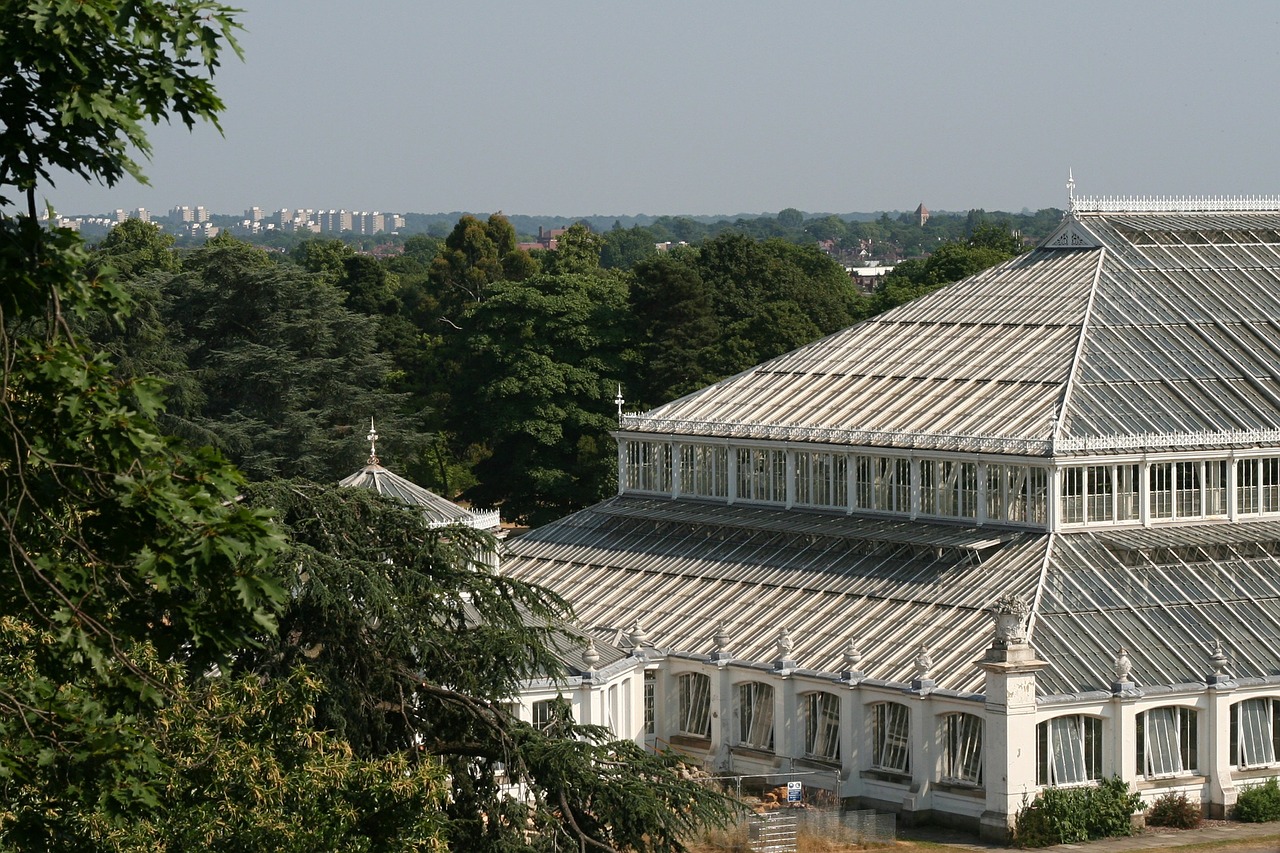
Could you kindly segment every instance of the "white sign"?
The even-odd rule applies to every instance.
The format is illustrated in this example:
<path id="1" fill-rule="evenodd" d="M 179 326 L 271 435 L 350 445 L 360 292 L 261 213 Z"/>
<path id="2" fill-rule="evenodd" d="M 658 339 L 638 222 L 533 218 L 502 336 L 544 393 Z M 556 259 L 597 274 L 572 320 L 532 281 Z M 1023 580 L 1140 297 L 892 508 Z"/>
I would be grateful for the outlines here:
<path id="1" fill-rule="evenodd" d="M 800 803 L 802 800 L 802 782 L 798 781 L 789 781 L 787 784 L 787 803 Z"/>

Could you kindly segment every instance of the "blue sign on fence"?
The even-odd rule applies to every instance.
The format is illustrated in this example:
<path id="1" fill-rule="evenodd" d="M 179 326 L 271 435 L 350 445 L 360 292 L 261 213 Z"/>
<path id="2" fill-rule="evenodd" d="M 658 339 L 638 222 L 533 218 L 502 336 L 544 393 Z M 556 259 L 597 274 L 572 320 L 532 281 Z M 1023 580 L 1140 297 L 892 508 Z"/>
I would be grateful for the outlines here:
<path id="1" fill-rule="evenodd" d="M 800 803 L 802 800 L 802 782 L 798 781 L 789 781 L 787 785 L 787 803 Z"/>

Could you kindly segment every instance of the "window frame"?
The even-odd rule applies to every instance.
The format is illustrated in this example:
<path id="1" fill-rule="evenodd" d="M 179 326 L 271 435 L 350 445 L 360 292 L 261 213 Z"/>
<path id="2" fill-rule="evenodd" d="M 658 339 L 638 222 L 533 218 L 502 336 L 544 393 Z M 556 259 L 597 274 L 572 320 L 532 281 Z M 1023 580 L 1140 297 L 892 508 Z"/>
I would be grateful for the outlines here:
<path id="1" fill-rule="evenodd" d="M 1084 714 L 1065 714 L 1037 723 L 1036 732 L 1036 785 L 1060 787 L 1090 784 L 1103 779 L 1105 758 L 1103 751 L 1104 735 L 1102 717 Z M 1084 773 L 1078 778 L 1059 778 L 1059 769 L 1067 770 L 1066 761 L 1076 763 L 1077 757 L 1079 769 Z M 1070 752 L 1063 752 L 1055 748 L 1059 742 L 1065 742 Z M 1065 731 L 1072 721 L 1076 721 L 1078 732 Z"/>
<path id="2" fill-rule="evenodd" d="M 911 774 L 911 707 L 899 702 L 885 701 L 874 703 L 870 708 L 872 738 L 871 769 L 906 775 Z"/>
<path id="3" fill-rule="evenodd" d="M 806 758 L 830 762 L 839 762 L 841 757 L 841 697 L 828 691 L 817 690 L 801 694 L 803 704 L 805 723 L 804 754 Z"/>
<path id="4" fill-rule="evenodd" d="M 1198 711 L 1195 707 L 1170 705 L 1146 709 L 1135 716 L 1136 772 L 1140 778 L 1157 779 L 1199 774 Z M 1154 739 L 1159 749 L 1159 742 L 1164 741 L 1168 750 L 1172 746 L 1173 752 L 1166 755 L 1169 764 L 1176 764 L 1175 768 L 1166 770 L 1159 769 L 1153 760 L 1159 753 L 1150 747 Z M 1150 714 L 1167 712 L 1173 715 L 1172 724 L 1164 723 L 1156 725 Z M 1161 728 L 1167 729 L 1164 733 L 1160 733 Z"/>

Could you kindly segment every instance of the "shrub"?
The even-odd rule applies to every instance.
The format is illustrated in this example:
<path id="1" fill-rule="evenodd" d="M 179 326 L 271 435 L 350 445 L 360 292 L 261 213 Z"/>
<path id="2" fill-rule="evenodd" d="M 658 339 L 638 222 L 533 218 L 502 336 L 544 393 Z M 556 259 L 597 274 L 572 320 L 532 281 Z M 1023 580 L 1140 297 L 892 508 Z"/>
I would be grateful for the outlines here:
<path id="1" fill-rule="evenodd" d="M 1133 831 L 1131 818 L 1141 805 L 1140 795 L 1130 791 L 1127 783 L 1117 777 L 1101 781 L 1096 787 L 1046 788 L 1030 803 L 1024 806 L 1015 817 L 1015 840 L 1022 847 L 1039 847 L 1065 843 L 1076 843 L 1098 838 L 1131 835 Z"/>
<path id="2" fill-rule="evenodd" d="M 1236 805 L 1236 816 L 1238 820 L 1246 822 L 1264 822 L 1280 820 L 1280 785 L 1274 777 L 1264 783 L 1244 790 L 1239 794 Z"/>
<path id="3" fill-rule="evenodd" d="M 1146 821 L 1148 825 L 1185 829 L 1195 828 L 1201 824 L 1202 820 L 1200 805 L 1188 799 L 1185 793 L 1175 794 L 1171 792 L 1157 798 L 1146 813 Z"/>

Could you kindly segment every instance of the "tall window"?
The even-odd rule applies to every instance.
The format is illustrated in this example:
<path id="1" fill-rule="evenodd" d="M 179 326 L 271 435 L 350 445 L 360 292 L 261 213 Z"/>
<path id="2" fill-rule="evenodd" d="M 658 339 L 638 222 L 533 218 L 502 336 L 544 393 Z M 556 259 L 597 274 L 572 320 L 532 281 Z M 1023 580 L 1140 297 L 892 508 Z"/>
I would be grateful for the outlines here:
<path id="1" fill-rule="evenodd" d="M 942 781 L 952 783 L 980 786 L 983 782 L 982 763 L 982 744 L 983 720 L 978 716 L 967 713 L 953 713 L 943 716 L 943 756 Z"/>
<path id="2" fill-rule="evenodd" d="M 1037 785 L 1059 785 L 1076 784 L 1102 778 L 1102 722 L 1100 718 L 1077 715 L 1053 718 L 1037 725 Z"/>
<path id="3" fill-rule="evenodd" d="M 805 754 L 811 757 L 826 760 L 838 760 L 840 756 L 840 700 L 837 695 L 825 692 L 812 692 L 804 695 L 805 721 Z"/>
<path id="4" fill-rule="evenodd" d="M 1080 523 L 1085 520 L 1084 511 L 1084 469 L 1080 467 L 1071 467 L 1062 469 L 1062 519 L 1064 523 Z"/>
<path id="5" fill-rule="evenodd" d="M 909 459 L 890 457 L 877 457 L 873 458 L 875 482 L 875 509 L 883 511 L 905 513 L 910 511 L 911 477 L 911 464 Z"/>
<path id="6" fill-rule="evenodd" d="M 1173 467 L 1171 463 L 1158 463 L 1150 465 L 1149 471 L 1150 517 L 1156 519 L 1165 519 L 1173 517 Z"/>
<path id="7" fill-rule="evenodd" d="M 1176 511 L 1179 518 L 1197 517 L 1203 514 L 1201 484 L 1202 462 L 1180 462 L 1175 464 L 1176 488 Z"/>
<path id="8" fill-rule="evenodd" d="M 1253 514 L 1259 512 L 1260 501 L 1259 496 L 1259 460 L 1255 459 L 1237 460 L 1236 467 L 1237 491 L 1237 512 L 1241 514 Z"/>
<path id="9" fill-rule="evenodd" d="M 710 677 L 702 673 L 686 673 L 679 676 L 678 681 L 679 714 L 678 725 L 680 733 L 698 737 L 710 737 Z"/>
<path id="10" fill-rule="evenodd" d="M 1208 516 L 1223 516 L 1227 514 L 1227 462 L 1223 460 L 1209 460 L 1204 463 L 1204 513 Z"/>
<path id="11" fill-rule="evenodd" d="M 656 672 L 652 670 L 645 670 L 643 678 L 643 699 L 644 731 L 645 735 L 654 735 L 656 731 L 655 708 L 656 680 Z"/>
<path id="12" fill-rule="evenodd" d="M 1090 522 L 1105 522 L 1114 520 L 1115 500 L 1115 493 L 1111 466 L 1090 466 L 1086 469 L 1087 477 L 1087 498 L 1086 507 L 1087 517 Z"/>
<path id="13" fill-rule="evenodd" d="M 875 488 L 877 467 L 874 458 L 860 455 L 854 457 L 855 489 L 855 507 L 861 509 L 874 509 L 876 492 Z"/>
<path id="14" fill-rule="evenodd" d="M 1140 467 L 1134 464 L 1116 466 L 1116 520 L 1121 521 L 1134 521 L 1140 518 Z"/>
<path id="15" fill-rule="evenodd" d="M 669 442 L 629 441 L 627 448 L 627 485 L 629 489 L 653 492 L 669 492 L 671 488 L 672 458 L 672 450 Z"/>
<path id="16" fill-rule="evenodd" d="M 1244 700 L 1231 706 L 1230 730 L 1231 736 L 1231 753 L 1233 765 L 1242 768 L 1264 766 L 1275 764 L 1280 752 L 1280 701 L 1269 697 Z"/>
<path id="17" fill-rule="evenodd" d="M 1005 520 L 1005 499 L 1004 492 L 1006 488 L 1005 477 L 1005 466 L 989 463 L 985 467 L 986 472 L 985 493 L 986 506 L 984 511 L 988 520 L 997 521 Z"/>
<path id="18" fill-rule="evenodd" d="M 532 726 L 540 731 L 544 731 L 550 728 L 555 718 L 555 704 L 556 700 L 550 699 L 537 701 L 532 704 Z"/>
<path id="19" fill-rule="evenodd" d="M 737 495 L 739 499 L 766 502 L 784 502 L 786 497 L 786 452 L 781 450 L 740 448 L 737 452 L 738 472 Z"/>
<path id="20" fill-rule="evenodd" d="M 1142 776 L 1151 777 L 1180 775 L 1196 771 L 1198 767 L 1197 713 L 1194 708 L 1160 707 L 1138 714 L 1136 724 L 1137 746 L 1137 773 Z"/>
<path id="21" fill-rule="evenodd" d="M 903 773 L 910 773 L 910 712 L 907 706 L 898 703 L 887 702 L 872 705 L 872 764 L 874 768 Z"/>
<path id="22" fill-rule="evenodd" d="M 1261 484 L 1261 506 L 1260 511 L 1264 513 L 1273 513 L 1280 512 L 1280 458 L 1271 457 L 1260 460 Z"/>
<path id="23" fill-rule="evenodd" d="M 739 745 L 762 750 L 773 750 L 774 746 L 774 698 L 773 689 L 770 685 L 758 682 L 748 682 L 738 685 Z"/>

